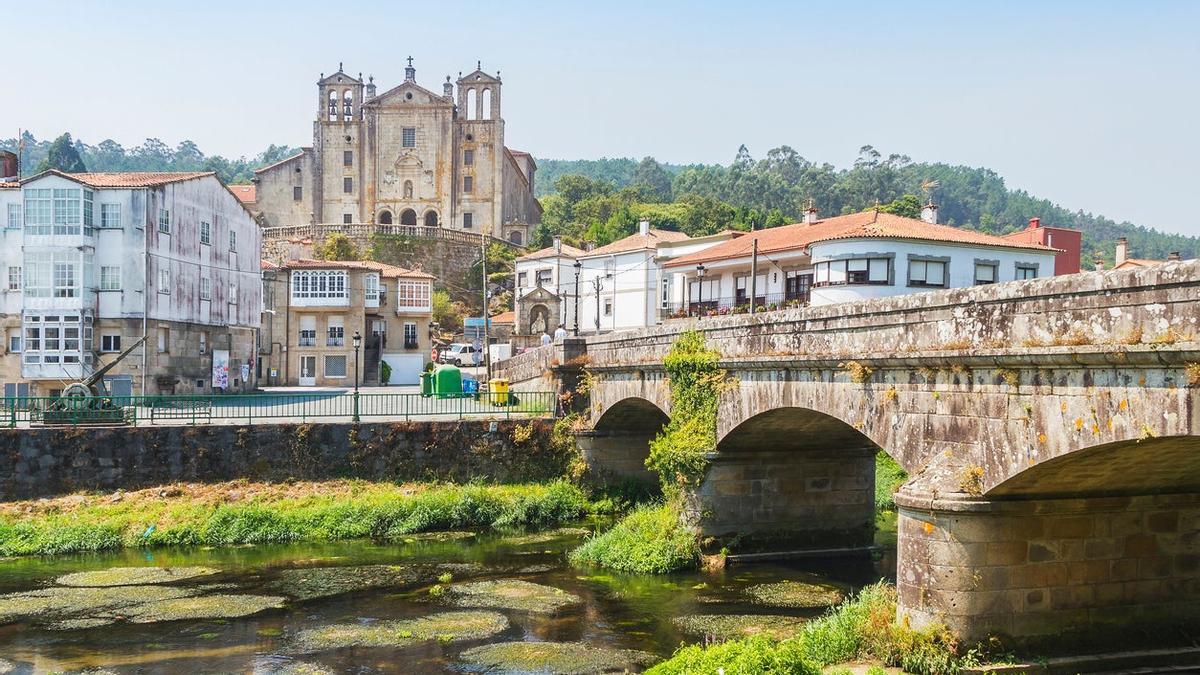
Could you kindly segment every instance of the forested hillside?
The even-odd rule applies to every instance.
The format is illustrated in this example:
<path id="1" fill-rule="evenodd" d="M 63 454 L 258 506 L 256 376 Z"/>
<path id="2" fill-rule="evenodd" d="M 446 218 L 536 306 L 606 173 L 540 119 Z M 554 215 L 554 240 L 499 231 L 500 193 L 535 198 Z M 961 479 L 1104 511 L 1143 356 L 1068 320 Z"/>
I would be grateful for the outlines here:
<path id="1" fill-rule="evenodd" d="M 29 133 L 24 133 L 22 173 L 27 176 L 48 168 L 74 169 L 78 166 L 63 166 L 61 157 L 75 153 L 87 171 L 101 172 L 122 171 L 214 171 L 225 183 L 246 183 L 251 180 L 255 169 L 280 160 L 298 152 L 296 148 L 272 145 L 253 158 L 228 159 L 217 155 L 205 155 L 191 140 L 185 140 L 173 148 L 159 139 L 147 139 L 140 145 L 128 149 L 108 138 L 95 146 L 71 138 L 70 134 L 65 134 L 54 140 L 39 140 Z M 17 151 L 17 138 L 0 140 L 0 150 Z"/>
<path id="2" fill-rule="evenodd" d="M 914 163 L 907 156 L 893 154 L 885 157 L 871 146 L 864 146 L 852 167 L 840 169 L 829 164 L 810 161 L 788 146 L 771 149 L 764 158 L 755 160 L 743 146 L 729 165 L 662 166 L 653 159 L 538 160 L 538 182 L 545 214 L 536 238 L 540 244 L 557 232 L 571 239 L 593 239 L 603 242 L 633 231 L 638 217 L 648 217 L 659 227 L 682 230 L 696 236 L 727 228 L 771 227 L 797 221 L 810 198 L 823 215 L 849 213 L 880 205 L 882 209 L 911 216 L 919 215 L 920 206 L 930 195 L 939 206 L 940 222 L 1001 234 L 1024 227 L 1032 216 L 1041 217 L 1044 224 L 1082 229 L 1085 268 L 1095 253 L 1111 264 L 1117 237 L 1126 236 L 1134 256 L 1160 259 L 1177 250 L 1185 259 L 1200 255 L 1200 238 L 1165 233 L 1079 210 L 1072 211 L 1021 190 L 1009 190 L 1001 177 L 991 170 L 938 163 Z"/>
<path id="3" fill-rule="evenodd" d="M 1200 238 L 1165 233 L 1127 222 L 1120 223 L 1082 210 L 1071 211 L 1045 199 L 1005 187 L 1004 179 L 991 170 L 938 163 L 915 163 L 903 155 L 884 156 L 871 146 L 864 146 L 853 166 L 846 168 L 811 161 L 785 145 L 756 160 L 743 145 L 729 165 L 669 165 L 652 159 L 607 158 L 595 160 L 538 160 L 537 191 L 544 208 L 543 224 L 535 230 L 532 244 L 547 245 L 556 233 L 576 244 L 586 239 L 603 244 L 635 231 L 638 218 L 648 217 L 656 227 L 680 230 L 694 236 L 723 230 L 772 227 L 797 221 L 810 199 L 823 215 L 854 212 L 879 205 L 881 209 L 916 217 L 925 199 L 934 198 L 942 223 L 1003 234 L 1025 226 L 1030 217 L 1039 216 L 1045 224 L 1081 229 L 1084 234 L 1084 265 L 1089 268 L 1094 254 L 1111 263 L 1117 237 L 1127 236 L 1133 256 L 1160 259 L 1177 250 L 1185 259 L 1200 256 Z M 270 145 L 256 157 L 231 159 L 206 155 L 190 140 L 173 147 L 155 138 L 128 149 L 109 139 L 93 146 L 64 134 L 52 142 L 24 134 L 23 174 L 28 175 L 49 167 L 78 171 L 214 171 L 227 183 L 249 182 L 255 169 L 297 153 L 294 147 Z M 0 149 L 17 150 L 17 139 L 0 139 Z"/>

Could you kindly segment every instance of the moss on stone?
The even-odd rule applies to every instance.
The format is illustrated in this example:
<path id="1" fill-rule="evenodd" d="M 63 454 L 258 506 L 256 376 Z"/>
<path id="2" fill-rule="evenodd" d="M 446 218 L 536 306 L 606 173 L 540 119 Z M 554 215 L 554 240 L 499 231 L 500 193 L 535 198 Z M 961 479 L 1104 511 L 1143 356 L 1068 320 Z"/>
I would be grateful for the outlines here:
<path id="1" fill-rule="evenodd" d="M 268 609 L 281 608 L 286 599 L 280 596 L 272 596 L 241 594 L 217 594 L 204 596 L 179 598 L 137 605 L 128 609 L 129 620 L 135 623 L 149 623 L 189 619 L 235 618 L 251 615 Z"/>
<path id="2" fill-rule="evenodd" d="M 584 528 L 566 527 L 549 531 L 504 537 L 501 543 L 511 546 L 521 546 L 545 543 L 571 537 L 575 538 L 590 534 L 590 530 Z"/>
<path id="3" fill-rule="evenodd" d="M 582 675 L 594 673 L 616 673 L 633 671 L 654 662 L 658 658 L 649 653 L 591 645 L 580 642 L 561 643 L 551 642 L 504 642 L 480 646 L 465 651 L 461 657 L 469 663 L 504 672 L 531 673 L 554 673 L 558 675 Z"/>
<path id="4" fill-rule="evenodd" d="M 429 640 L 456 641 L 484 639 L 508 629 L 508 620 L 499 613 L 487 611 L 451 611 L 414 619 L 342 624 L 335 624 L 301 631 L 290 642 L 292 651 L 306 653 L 353 647 L 398 647 Z"/>
<path id="5" fill-rule="evenodd" d="M 844 590 L 831 584 L 794 581 L 782 581 L 773 583 L 753 585 L 745 590 L 746 594 L 750 596 L 755 603 L 779 607 L 806 608 L 817 608 L 835 605 L 845 600 Z"/>
<path id="6" fill-rule="evenodd" d="M 420 570 L 401 566 L 383 565 L 320 567 L 282 570 L 268 586 L 273 591 L 282 593 L 296 600 L 307 600 L 374 588 L 384 588 L 414 583 L 424 578 Z"/>
<path id="7" fill-rule="evenodd" d="M 221 571 L 214 568 L 198 566 L 189 567 L 117 567 L 105 569 L 72 573 L 60 577 L 55 581 L 62 586 L 94 587 L 129 586 L 166 583 L 215 574 Z"/>
<path id="8" fill-rule="evenodd" d="M 100 619 L 115 620 L 114 613 L 122 613 L 135 606 L 189 597 L 198 593 L 195 589 L 164 586 L 122 586 L 118 587 L 54 587 L 0 596 L 0 624 L 21 620 L 48 624 L 52 627 L 73 627 L 67 621 L 87 619 Z"/>
<path id="9" fill-rule="evenodd" d="M 505 579 L 454 585 L 447 587 L 443 595 L 443 600 L 450 604 L 463 607 L 480 607 L 517 610 L 534 613 L 551 614 L 567 607 L 581 603 L 580 597 L 557 588 L 515 579 Z"/>
<path id="10" fill-rule="evenodd" d="M 698 636 L 710 636 L 721 640 L 741 638 L 762 634 L 779 639 L 791 637 L 806 620 L 802 618 L 778 615 L 705 615 L 701 614 L 674 618 L 673 623 L 684 632 Z"/>

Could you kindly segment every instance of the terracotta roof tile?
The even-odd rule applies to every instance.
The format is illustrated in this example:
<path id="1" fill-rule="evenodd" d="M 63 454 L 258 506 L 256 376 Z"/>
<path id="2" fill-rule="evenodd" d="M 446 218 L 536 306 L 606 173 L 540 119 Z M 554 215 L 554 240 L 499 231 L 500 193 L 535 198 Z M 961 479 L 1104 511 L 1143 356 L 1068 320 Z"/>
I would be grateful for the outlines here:
<path id="1" fill-rule="evenodd" d="M 95 188 L 133 188 L 152 187 L 210 176 L 216 177 L 215 172 L 116 172 L 94 173 L 68 173 L 52 169 L 26 179 L 21 183 L 27 183 L 46 175 L 56 175 L 71 179 Z"/>
<path id="2" fill-rule="evenodd" d="M 298 153 L 263 167 L 257 169 L 253 172 L 256 174 L 269 170 L 302 157 L 313 149 L 310 147 L 302 147 Z"/>
<path id="3" fill-rule="evenodd" d="M 571 258 L 587 255 L 585 251 L 563 243 L 560 254 L 553 246 L 547 247 L 519 257 L 516 260 L 520 261 L 541 259 L 553 257 L 560 255 Z"/>
<path id="4" fill-rule="evenodd" d="M 280 269 L 280 266 L 267 260 L 260 260 L 260 266 L 261 270 L 276 270 Z"/>
<path id="5" fill-rule="evenodd" d="M 655 229 L 651 229 L 647 235 L 637 233 L 598 248 L 583 254 L 587 256 L 608 255 L 646 249 L 655 249 L 659 243 L 682 241 L 691 238 L 681 232 Z"/>
<path id="6" fill-rule="evenodd" d="M 20 182 L 0 182 L 0 189 L 18 189 L 20 186 Z"/>
<path id="7" fill-rule="evenodd" d="M 983 233 L 950 226 L 933 224 L 917 219 L 879 212 L 873 210 L 820 220 L 814 223 L 799 223 L 758 231 L 667 262 L 666 267 L 688 266 L 710 261 L 751 255 L 754 240 L 758 240 L 760 255 L 799 249 L 820 241 L 869 238 L 919 240 L 996 247 L 1037 250 L 1050 252 L 1056 250 L 1039 244 L 1023 243 Z"/>
<path id="8" fill-rule="evenodd" d="M 256 202 L 256 185 L 251 185 L 238 184 L 226 186 L 243 204 Z"/>
<path id="9" fill-rule="evenodd" d="M 1128 258 L 1121 263 L 1116 265 L 1115 265 L 1113 269 L 1123 269 L 1133 267 L 1144 267 L 1165 264 L 1166 261 L 1161 260 L 1143 259 Z"/>
<path id="10" fill-rule="evenodd" d="M 279 268 L 284 269 L 359 269 L 380 272 L 382 276 L 389 278 L 408 278 L 437 279 L 433 275 L 417 270 L 411 270 L 388 264 L 372 261 L 334 261 L 310 259 L 298 259 L 285 262 Z"/>
<path id="11" fill-rule="evenodd" d="M 510 310 L 490 317 L 493 324 L 508 323 L 515 323 L 515 312 Z"/>

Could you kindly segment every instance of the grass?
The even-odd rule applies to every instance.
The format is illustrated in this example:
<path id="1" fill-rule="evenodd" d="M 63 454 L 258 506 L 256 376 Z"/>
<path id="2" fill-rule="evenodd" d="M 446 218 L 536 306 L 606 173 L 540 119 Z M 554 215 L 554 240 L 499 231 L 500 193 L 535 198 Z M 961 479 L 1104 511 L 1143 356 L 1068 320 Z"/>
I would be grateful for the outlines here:
<path id="1" fill-rule="evenodd" d="M 679 525 L 679 509 L 669 504 L 644 505 L 631 512 L 605 533 L 590 539 L 569 554 L 572 564 L 593 564 L 628 573 L 660 574 L 695 567 L 699 559 L 699 544 L 695 533 Z"/>
<path id="2" fill-rule="evenodd" d="M 647 671 L 648 675 L 696 675 L 722 672 L 728 675 L 747 673 L 820 673 L 822 668 L 852 661 L 875 661 L 921 675 L 957 675 L 964 667 L 977 664 L 978 658 L 973 651 L 965 652 L 943 627 L 932 627 L 918 631 L 895 622 L 896 600 L 894 588 L 884 582 L 865 588 L 854 598 L 835 608 L 820 618 L 804 624 L 796 634 L 783 640 L 760 636 L 726 642 L 707 647 L 696 645 L 683 647 L 670 659 Z"/>
<path id="3" fill-rule="evenodd" d="M 592 505 L 581 489 L 562 480 L 546 484 L 489 485 L 410 484 L 402 485 L 361 481 L 335 481 L 289 485 L 238 482 L 211 486 L 171 486 L 115 496 L 76 496 L 45 501 L 6 504 L 0 512 L 0 556 L 39 555 L 99 551 L 123 548 L 183 545 L 228 545 L 340 540 L 360 538 L 390 539 L 414 533 L 469 528 L 549 527 L 576 520 L 589 512 Z"/>

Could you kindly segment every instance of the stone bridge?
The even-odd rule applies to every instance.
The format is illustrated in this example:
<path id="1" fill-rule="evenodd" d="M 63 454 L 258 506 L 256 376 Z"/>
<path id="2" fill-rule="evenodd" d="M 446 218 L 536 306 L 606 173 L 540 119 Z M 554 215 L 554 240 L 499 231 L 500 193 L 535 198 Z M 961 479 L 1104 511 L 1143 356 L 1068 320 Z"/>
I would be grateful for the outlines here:
<path id="1" fill-rule="evenodd" d="M 1179 263 L 1135 270 L 1085 274 L 755 315 L 686 320 L 647 330 L 592 337 L 546 348 L 558 354 L 525 354 L 528 385 L 545 387 L 542 376 L 568 382 L 583 362 L 589 375 L 588 427 L 579 442 L 592 467 L 617 475 L 651 478 L 643 467 L 649 442 L 672 414 L 662 358 L 682 330 L 697 328 L 721 355 L 732 384 L 721 398 L 717 439 L 706 479 L 689 497 L 689 519 L 702 533 L 760 549 L 869 545 L 873 536 L 874 455 L 882 448 L 911 474 L 894 499 L 899 506 L 898 583 L 901 617 L 917 625 L 940 621 L 968 638 L 996 632 L 1021 637 L 1052 635 L 1130 621 L 1148 625 L 1200 616 L 1200 343 L 1200 263 Z"/>

